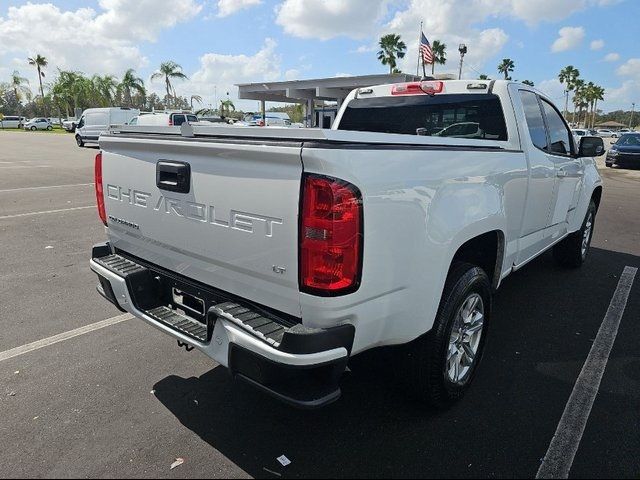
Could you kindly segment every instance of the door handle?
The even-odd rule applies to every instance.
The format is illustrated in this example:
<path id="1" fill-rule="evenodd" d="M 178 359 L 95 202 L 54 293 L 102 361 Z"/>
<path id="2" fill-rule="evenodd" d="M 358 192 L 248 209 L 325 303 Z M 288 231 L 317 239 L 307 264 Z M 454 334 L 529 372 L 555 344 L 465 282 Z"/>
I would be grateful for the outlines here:
<path id="1" fill-rule="evenodd" d="M 563 168 L 562 168 L 557 171 L 556 176 L 561 178 L 568 177 L 569 175 L 567 171 Z"/>
<path id="2" fill-rule="evenodd" d="M 159 189 L 169 191 L 180 193 L 189 193 L 190 189 L 190 166 L 187 162 L 158 161 L 156 169 L 156 184 Z"/>

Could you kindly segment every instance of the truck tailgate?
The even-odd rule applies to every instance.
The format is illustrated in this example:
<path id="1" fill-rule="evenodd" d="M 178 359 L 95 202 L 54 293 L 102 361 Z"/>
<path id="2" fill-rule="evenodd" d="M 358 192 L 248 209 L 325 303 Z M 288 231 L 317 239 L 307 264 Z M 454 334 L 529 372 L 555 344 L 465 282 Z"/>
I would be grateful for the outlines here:
<path id="1" fill-rule="evenodd" d="M 300 316 L 298 277 L 298 217 L 301 173 L 301 143 L 292 141 L 212 141 L 177 138 L 107 136 L 101 138 L 100 145 L 103 151 L 103 183 L 110 240 L 116 249 L 206 284 L 294 316 Z M 176 166 L 182 176 L 190 169 L 186 194 L 176 190 Z"/>

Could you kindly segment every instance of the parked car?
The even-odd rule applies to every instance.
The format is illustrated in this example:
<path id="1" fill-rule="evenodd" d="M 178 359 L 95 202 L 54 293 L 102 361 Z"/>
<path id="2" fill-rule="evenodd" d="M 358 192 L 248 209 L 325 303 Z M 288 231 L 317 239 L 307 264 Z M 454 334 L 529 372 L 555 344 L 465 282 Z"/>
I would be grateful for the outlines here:
<path id="1" fill-rule="evenodd" d="M 11 128 L 21 129 L 26 122 L 26 120 L 24 117 L 16 116 L 4 116 L 0 121 L 0 128 L 6 129 Z"/>
<path id="2" fill-rule="evenodd" d="M 593 157 L 604 154 L 603 139 L 585 136 L 576 143 L 561 114 L 549 98 L 527 86 L 499 79 L 479 91 L 475 82 L 453 80 L 384 85 L 353 91 L 345 100 L 331 129 L 290 130 L 207 126 L 181 132 L 135 127 L 103 134 L 95 160 L 97 208 L 110 242 L 94 246 L 90 266 L 99 278 L 98 291 L 119 309 L 130 313 L 177 340 L 179 345 L 196 348 L 230 370 L 232 376 L 291 404 L 312 409 L 328 404 L 340 397 L 339 381 L 351 357 L 374 347 L 405 344 L 395 368 L 423 402 L 445 407 L 459 400 L 471 385 L 491 329 L 492 294 L 506 277 L 551 248 L 558 264 L 579 268 L 587 259 L 603 185 Z M 477 122 L 485 135 L 474 139 L 418 135 L 418 130 L 440 123 L 446 115 L 457 122 Z"/>
<path id="3" fill-rule="evenodd" d="M 51 117 L 47 119 L 49 120 L 49 122 L 53 125 L 62 125 L 62 119 L 58 117 Z"/>
<path id="4" fill-rule="evenodd" d="M 98 108 L 88 109 L 84 111 L 76 126 L 75 136 L 78 147 L 82 147 L 87 143 L 98 143 L 99 136 L 106 131 L 112 126 L 119 126 L 127 124 L 133 118 L 139 116 L 139 110 L 121 107 L 113 107 L 111 108 Z"/>
<path id="5" fill-rule="evenodd" d="M 481 129 L 479 123 L 475 122 L 463 122 L 459 123 L 455 123 L 432 134 L 436 136 L 462 138 L 481 138 L 496 139 L 496 135 L 488 134 Z M 426 134 L 427 130 L 419 132 L 419 134 Z"/>
<path id="6" fill-rule="evenodd" d="M 67 118 L 62 122 L 62 126 L 67 132 L 71 132 L 71 133 L 75 132 L 78 121 L 77 119 L 73 118 Z"/>
<path id="7" fill-rule="evenodd" d="M 625 133 L 612 145 L 607 153 L 605 163 L 607 167 L 612 167 L 616 165 L 623 167 L 640 167 L 640 133 Z"/>
<path id="8" fill-rule="evenodd" d="M 53 130 L 53 127 L 47 118 L 34 118 L 27 121 L 24 125 L 24 129 L 32 131 L 39 130 Z"/>
<path id="9" fill-rule="evenodd" d="M 137 125 L 154 126 L 181 126 L 186 120 L 190 123 L 197 123 L 200 121 L 195 114 L 184 112 L 156 112 L 147 114 L 138 116 Z"/>
<path id="10" fill-rule="evenodd" d="M 216 116 L 200 116 L 198 118 L 200 122 L 206 122 L 214 124 L 229 124 L 228 119 Z"/>
<path id="11" fill-rule="evenodd" d="M 617 133 L 609 129 L 597 129 L 596 131 L 597 135 L 603 138 L 615 138 L 619 137 Z"/>
<path id="12" fill-rule="evenodd" d="M 576 129 L 571 129 L 571 131 L 574 137 L 576 143 L 578 143 L 579 142 L 581 137 L 585 136 L 589 136 L 594 135 L 588 129 L 574 128 Z"/>

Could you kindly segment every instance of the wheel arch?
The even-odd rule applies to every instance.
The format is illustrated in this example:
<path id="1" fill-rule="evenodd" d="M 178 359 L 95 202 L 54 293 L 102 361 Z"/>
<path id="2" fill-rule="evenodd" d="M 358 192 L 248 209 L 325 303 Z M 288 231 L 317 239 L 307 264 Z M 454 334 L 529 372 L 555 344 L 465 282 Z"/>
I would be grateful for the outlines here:
<path id="1" fill-rule="evenodd" d="M 603 189 L 602 185 L 597 185 L 599 186 L 596 186 L 592 193 L 591 198 L 594 202 L 596 207 L 596 213 L 599 209 L 602 197 Z"/>
<path id="2" fill-rule="evenodd" d="M 466 262 L 477 266 L 483 269 L 489 278 L 493 290 L 496 291 L 500 283 L 505 254 L 505 235 L 503 230 L 499 229 L 493 229 L 476 235 L 468 239 L 458 247 L 452 257 L 449 267 L 450 270 L 454 264 L 458 262 Z"/>

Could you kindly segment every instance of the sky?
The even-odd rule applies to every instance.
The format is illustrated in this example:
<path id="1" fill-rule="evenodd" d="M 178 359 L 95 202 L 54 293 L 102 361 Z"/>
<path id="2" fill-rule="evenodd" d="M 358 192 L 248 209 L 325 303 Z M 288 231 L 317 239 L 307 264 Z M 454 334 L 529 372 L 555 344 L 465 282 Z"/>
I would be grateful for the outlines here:
<path id="1" fill-rule="evenodd" d="M 476 78 L 481 72 L 498 79 L 497 65 L 504 57 L 515 60 L 514 80 L 530 80 L 561 105 L 564 91 L 557 79 L 559 70 L 570 64 L 578 68 L 583 78 L 606 88 L 605 101 L 598 105 L 604 110 L 631 109 L 631 103 L 640 101 L 640 51 L 638 47 L 640 0 L 132 0 L 65 0 L 33 1 L 0 0 L 0 81 L 6 81 L 14 69 L 29 79 L 35 92 L 37 73 L 25 60 L 38 52 L 49 59 L 46 79 L 54 78 L 57 68 L 81 71 L 87 74 L 112 74 L 120 78 L 126 69 L 134 68 L 150 90 L 163 94 L 163 83 L 149 80 L 162 61 L 172 60 L 180 64 L 190 80 L 175 83 L 179 95 L 201 95 L 206 106 L 229 94 L 230 99 L 237 100 L 237 83 L 257 82 L 385 73 L 388 69 L 377 60 L 377 41 L 386 33 L 399 33 L 409 48 L 399 66 L 405 72 L 415 74 L 420 23 L 424 21 L 424 32 L 430 41 L 437 39 L 447 44 L 447 64 L 436 66 L 436 73 L 458 73 L 458 43 L 468 44 L 463 78 Z M 255 101 L 235 101 L 244 110 L 257 109 Z"/>

